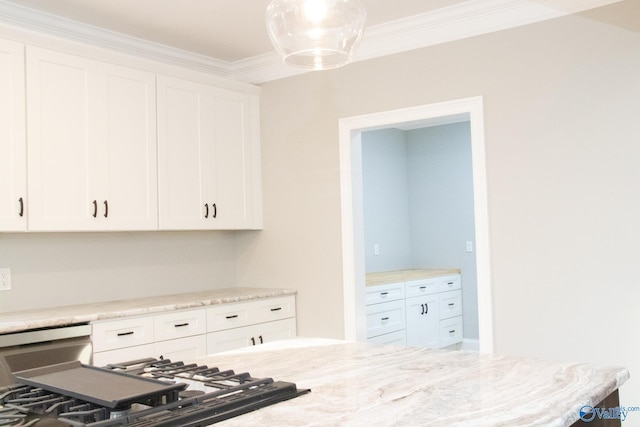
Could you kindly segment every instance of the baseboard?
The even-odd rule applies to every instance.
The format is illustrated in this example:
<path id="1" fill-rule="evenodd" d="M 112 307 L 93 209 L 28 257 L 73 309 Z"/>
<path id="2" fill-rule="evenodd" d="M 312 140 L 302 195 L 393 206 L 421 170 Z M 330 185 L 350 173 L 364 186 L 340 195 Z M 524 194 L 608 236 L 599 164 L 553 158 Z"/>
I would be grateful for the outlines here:
<path id="1" fill-rule="evenodd" d="M 473 351 L 478 352 L 479 350 L 479 340 L 477 339 L 463 339 L 463 342 L 461 343 L 460 350 L 469 351 Z"/>

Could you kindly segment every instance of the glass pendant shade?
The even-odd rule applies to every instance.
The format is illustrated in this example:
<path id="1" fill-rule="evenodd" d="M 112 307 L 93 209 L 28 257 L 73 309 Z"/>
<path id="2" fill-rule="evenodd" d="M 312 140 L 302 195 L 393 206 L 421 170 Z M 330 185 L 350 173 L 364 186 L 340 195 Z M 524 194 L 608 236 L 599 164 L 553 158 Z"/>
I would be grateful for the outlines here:
<path id="1" fill-rule="evenodd" d="M 267 8 L 266 17 L 267 29 L 272 43 L 287 65 L 305 69 L 318 70 L 336 68 L 349 63 L 353 58 L 355 50 L 363 35 L 367 11 L 355 0 L 272 0 Z"/>

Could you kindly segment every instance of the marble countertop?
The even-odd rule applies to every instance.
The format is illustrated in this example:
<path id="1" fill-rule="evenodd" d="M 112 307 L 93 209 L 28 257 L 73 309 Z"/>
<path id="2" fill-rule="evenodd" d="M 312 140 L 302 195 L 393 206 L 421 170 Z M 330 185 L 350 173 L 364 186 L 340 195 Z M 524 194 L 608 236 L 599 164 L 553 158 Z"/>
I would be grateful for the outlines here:
<path id="1" fill-rule="evenodd" d="M 472 352 L 437 350 L 422 348 L 386 346 L 331 340 L 298 338 L 207 356 L 197 361 L 211 366 L 249 373 L 257 377 L 270 377 L 276 380 L 293 382 L 301 389 L 311 388 L 310 393 L 219 423 L 226 427 L 261 425 L 285 427 L 316 426 L 487 426 L 568 426 L 579 419 L 579 409 L 584 405 L 596 405 L 630 378 L 627 369 L 619 367 L 597 367 L 587 364 L 481 354 Z"/>
<path id="2" fill-rule="evenodd" d="M 150 314 L 172 310 L 201 307 L 210 305 L 245 301 L 264 298 L 295 294 L 296 290 L 241 287 L 198 292 L 111 301 L 88 304 L 73 305 L 34 310 L 0 313 L 0 333 L 8 333 L 37 328 L 60 326 L 120 317 Z"/>
<path id="3" fill-rule="evenodd" d="M 390 283 L 402 282 L 416 279 L 437 277 L 460 274 L 461 270 L 452 268 L 446 269 L 425 268 L 421 269 L 416 269 L 398 270 L 381 272 L 369 273 L 366 274 L 366 286 L 371 286 Z"/>

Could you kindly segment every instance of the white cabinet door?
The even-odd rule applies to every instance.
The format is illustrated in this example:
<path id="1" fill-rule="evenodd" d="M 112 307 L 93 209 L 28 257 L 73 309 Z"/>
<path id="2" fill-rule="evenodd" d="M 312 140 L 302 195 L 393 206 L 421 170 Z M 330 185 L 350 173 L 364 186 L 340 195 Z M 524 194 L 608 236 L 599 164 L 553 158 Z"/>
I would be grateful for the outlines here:
<path id="1" fill-rule="evenodd" d="M 432 295 L 419 296 L 406 299 L 406 314 L 407 318 L 406 329 L 406 343 L 410 346 L 439 348 L 440 323 L 438 294 L 430 294 Z"/>
<path id="2" fill-rule="evenodd" d="M 29 230 L 81 230 L 96 229 L 96 219 L 92 215 L 99 206 L 93 205 L 97 184 L 92 174 L 99 162 L 99 154 L 95 142 L 97 88 L 95 63 L 86 59 L 28 46 L 26 59 L 28 136 Z"/>
<path id="3" fill-rule="evenodd" d="M 0 231 L 25 231 L 27 227 L 26 214 L 27 202 L 26 173 L 26 138 L 25 105 L 24 50 L 24 45 L 6 40 L 0 40 L 0 95 L 0 150 Z"/>
<path id="4" fill-rule="evenodd" d="M 93 194 L 102 205 L 102 227 L 111 230 L 153 230 L 158 228 L 157 200 L 156 97 L 155 74 L 104 63 L 98 63 L 98 106 L 100 110 L 98 114 L 100 128 L 96 135 L 100 154 L 100 161 L 97 166 L 103 187 L 99 190 L 99 194 Z"/>
<path id="5" fill-rule="evenodd" d="M 169 359 L 173 361 L 191 361 L 207 354 L 206 345 L 207 344 L 205 335 L 198 335 L 167 341 L 156 342 L 154 345 L 154 349 L 152 357 L 156 358 Z"/>
<path id="6" fill-rule="evenodd" d="M 292 338 L 296 336 L 296 323 L 295 318 L 290 318 L 271 322 L 214 332 L 207 334 L 207 353 L 214 353 L 232 350 L 249 346 L 258 345 L 265 343 L 279 340 Z"/>
<path id="7" fill-rule="evenodd" d="M 258 126 L 257 121 L 257 103 L 251 95 L 220 89 L 180 79 L 158 76 L 158 134 L 159 220 L 161 229 L 232 229 L 257 228 L 261 226 L 261 203 Z"/>

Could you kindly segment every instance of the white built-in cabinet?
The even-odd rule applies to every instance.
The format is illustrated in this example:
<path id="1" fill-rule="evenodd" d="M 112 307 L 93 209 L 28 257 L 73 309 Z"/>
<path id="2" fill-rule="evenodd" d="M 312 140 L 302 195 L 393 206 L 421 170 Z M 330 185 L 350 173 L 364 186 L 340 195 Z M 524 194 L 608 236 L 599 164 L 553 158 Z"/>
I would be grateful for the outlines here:
<path id="1" fill-rule="evenodd" d="M 204 308 L 175 310 L 160 314 L 120 318 L 116 319 L 92 322 L 93 365 L 98 366 L 152 357 L 188 361 L 204 355 L 260 344 L 296 336 L 295 295 L 281 297 L 258 299 L 246 302 L 220 304 Z"/>
<path id="2" fill-rule="evenodd" d="M 404 345 L 420 347 L 439 348 L 462 342 L 463 334 L 462 300 L 461 295 L 461 276 L 457 274 L 444 276 L 428 277 L 400 282 L 375 285 L 366 287 L 367 340 L 374 343 Z"/>
<path id="3" fill-rule="evenodd" d="M 24 45 L 11 41 L 0 39 L 0 188 L 0 230 L 9 231 L 25 231 L 27 227 L 26 214 L 27 191 L 26 178 L 26 150 L 24 62 Z"/>
<path id="4" fill-rule="evenodd" d="M 248 85 L 229 83 L 203 75 L 175 70 L 172 77 L 158 74 L 153 64 L 142 69 L 100 60 L 100 56 L 87 57 L 0 39 L 0 227 L 0 231 L 99 231 L 247 229 L 262 229 L 262 213 L 258 91 Z"/>
<path id="5" fill-rule="evenodd" d="M 29 230 L 38 231 L 115 230 L 157 230 L 155 75 L 150 73 L 40 48 L 27 47 L 26 63 L 27 79 Z"/>
<path id="6" fill-rule="evenodd" d="M 259 139 L 257 135 L 257 98 L 249 94 L 224 89 L 172 77 L 158 76 L 158 146 L 160 213 L 160 229 L 230 229 L 259 228 L 261 224 L 258 175 L 259 171 Z"/>

